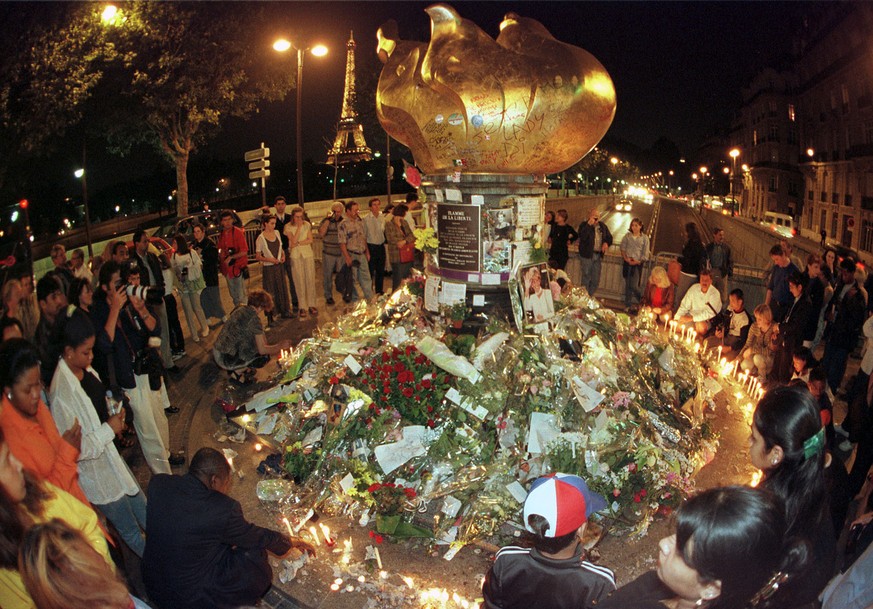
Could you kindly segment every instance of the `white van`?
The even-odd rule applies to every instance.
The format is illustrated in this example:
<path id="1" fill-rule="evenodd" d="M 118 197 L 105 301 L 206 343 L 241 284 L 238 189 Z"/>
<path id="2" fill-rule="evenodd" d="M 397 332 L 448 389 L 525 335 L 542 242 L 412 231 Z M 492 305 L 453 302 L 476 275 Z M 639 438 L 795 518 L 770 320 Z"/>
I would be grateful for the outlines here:
<path id="1" fill-rule="evenodd" d="M 795 234 L 792 217 L 786 214 L 767 211 L 764 215 L 763 219 L 761 223 L 770 230 L 786 238 L 792 238 Z"/>

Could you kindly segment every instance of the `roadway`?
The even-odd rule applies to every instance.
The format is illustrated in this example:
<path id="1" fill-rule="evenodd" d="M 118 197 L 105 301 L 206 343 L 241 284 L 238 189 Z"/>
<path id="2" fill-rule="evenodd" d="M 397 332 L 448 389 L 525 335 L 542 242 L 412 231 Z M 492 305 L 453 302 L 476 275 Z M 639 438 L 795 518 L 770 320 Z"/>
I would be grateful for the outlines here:
<path id="1" fill-rule="evenodd" d="M 684 243 L 683 228 L 686 223 L 691 222 L 697 224 L 704 241 L 708 241 L 708 230 L 696 213 L 683 203 L 658 196 L 652 206 L 635 200 L 632 212 L 619 212 L 612 209 L 602 214 L 602 221 L 606 224 L 613 236 L 616 248 L 630 229 L 630 224 L 633 218 L 639 218 L 643 224 L 643 230 L 650 236 L 652 253 L 665 252 L 680 253 Z"/>

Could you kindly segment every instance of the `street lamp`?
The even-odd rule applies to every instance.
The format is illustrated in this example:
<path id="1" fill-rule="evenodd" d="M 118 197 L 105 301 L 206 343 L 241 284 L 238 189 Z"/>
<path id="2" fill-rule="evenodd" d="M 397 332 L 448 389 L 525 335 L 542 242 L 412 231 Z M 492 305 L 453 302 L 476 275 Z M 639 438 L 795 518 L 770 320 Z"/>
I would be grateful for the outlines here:
<path id="1" fill-rule="evenodd" d="M 82 181 L 82 189 L 83 203 L 85 218 L 85 227 L 89 258 L 93 258 L 93 248 L 92 244 L 90 220 L 86 172 L 84 168 L 80 168 L 74 171 L 74 176 Z"/>
<path id="2" fill-rule="evenodd" d="M 297 188 L 298 205 L 303 206 L 304 202 L 303 174 L 302 165 L 302 96 L 303 62 L 304 54 L 308 51 L 316 57 L 324 57 L 329 50 L 323 44 L 305 48 L 296 46 L 286 39 L 279 39 L 274 42 L 273 49 L 278 52 L 285 52 L 293 48 L 297 52 L 296 110 L 296 127 L 295 125 Z"/>

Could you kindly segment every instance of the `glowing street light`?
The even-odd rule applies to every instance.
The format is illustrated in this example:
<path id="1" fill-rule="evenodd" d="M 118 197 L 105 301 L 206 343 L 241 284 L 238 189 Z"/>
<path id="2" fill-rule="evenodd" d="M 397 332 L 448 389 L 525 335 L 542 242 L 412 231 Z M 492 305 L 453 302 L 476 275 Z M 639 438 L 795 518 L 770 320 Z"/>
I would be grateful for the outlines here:
<path id="1" fill-rule="evenodd" d="M 104 9 L 101 14 L 101 19 L 104 23 L 109 24 L 114 24 L 115 20 L 118 15 L 118 9 L 115 5 L 109 4 Z"/>
<path id="2" fill-rule="evenodd" d="M 813 158 L 815 154 L 815 150 L 811 147 L 806 150 L 807 157 Z"/>
<path id="3" fill-rule="evenodd" d="M 296 46 L 290 41 L 286 39 L 277 39 L 273 45 L 273 49 L 278 52 L 285 52 L 295 48 L 297 52 L 296 111 L 296 123 L 295 127 L 297 176 L 297 185 L 298 205 L 302 206 L 304 202 L 303 174 L 302 165 L 302 98 L 303 64 L 304 55 L 307 51 L 317 57 L 324 57 L 328 52 L 327 47 L 321 44 L 305 48 Z"/>
<path id="4" fill-rule="evenodd" d="M 87 181 L 86 173 L 84 168 L 79 168 L 74 171 L 74 177 L 82 181 L 82 189 L 83 205 L 85 216 L 85 227 L 89 258 L 93 258 L 93 247 L 91 233 L 90 219 L 88 198 Z M 84 147 L 83 148 L 83 161 L 85 152 Z"/>

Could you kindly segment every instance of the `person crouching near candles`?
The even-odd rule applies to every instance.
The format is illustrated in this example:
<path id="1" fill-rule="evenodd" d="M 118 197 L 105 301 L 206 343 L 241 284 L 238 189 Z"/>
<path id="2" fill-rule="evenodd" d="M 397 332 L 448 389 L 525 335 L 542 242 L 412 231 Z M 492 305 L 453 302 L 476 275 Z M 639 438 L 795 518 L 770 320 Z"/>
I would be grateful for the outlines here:
<path id="1" fill-rule="evenodd" d="M 735 289 L 730 292 L 728 308 L 720 314 L 716 335 L 723 348 L 722 352 L 729 361 L 741 353 L 746 343 L 751 326 L 751 317 L 744 305 L 744 292 L 740 289 Z"/>
<path id="2" fill-rule="evenodd" d="M 641 300 L 641 305 L 657 315 L 659 320 L 664 324 L 668 319 L 673 307 L 675 288 L 669 278 L 665 269 L 659 266 L 655 266 L 651 271 L 647 285 Z"/>
<path id="3" fill-rule="evenodd" d="M 484 609 L 509 609 L 535 607 L 539 609 L 590 608 L 615 590 L 615 577 L 610 569 L 586 561 L 581 539 L 591 514 L 606 507 L 606 500 L 589 490 L 584 480 L 576 475 L 557 473 L 535 480 L 525 501 L 523 513 L 526 529 L 532 534 L 533 548 L 506 546 L 499 551 L 483 583 Z"/>
<path id="4" fill-rule="evenodd" d="M 164 609 L 225 609 L 256 604 L 271 586 L 272 574 L 267 551 L 281 557 L 295 547 L 314 556 L 315 550 L 310 544 L 298 538 L 290 539 L 281 533 L 249 523 L 243 516 L 241 504 L 227 495 L 232 481 L 232 471 L 226 458 L 215 449 L 204 447 L 195 454 L 186 475 L 157 475 L 152 478 L 148 490 L 148 534 L 142 568 L 143 579 L 150 599 Z"/>
<path id="5" fill-rule="evenodd" d="M 659 541 L 658 568 L 647 572 L 598 604 L 598 609 L 736 609 L 753 605 L 757 609 L 790 606 L 784 604 L 782 596 L 785 579 L 790 582 L 809 561 L 809 545 L 788 536 L 782 502 L 772 493 L 754 488 L 735 486 L 710 489 L 692 497 L 678 511 L 675 533 Z"/>
<path id="6" fill-rule="evenodd" d="M 676 318 L 680 323 L 689 324 L 702 337 L 706 335 L 712 327 L 712 322 L 721 309 L 721 296 L 717 289 L 712 284 L 711 270 L 701 269 L 698 283 L 689 287 L 682 300 L 676 313 Z"/>
<path id="7" fill-rule="evenodd" d="M 764 382 L 772 367 L 775 348 L 774 342 L 779 327 L 773 323 L 772 311 L 768 304 L 762 304 L 754 309 L 755 322 L 750 329 L 745 347 L 742 352 L 741 365 L 742 370 L 752 375 L 756 375 Z"/>

